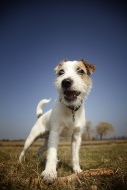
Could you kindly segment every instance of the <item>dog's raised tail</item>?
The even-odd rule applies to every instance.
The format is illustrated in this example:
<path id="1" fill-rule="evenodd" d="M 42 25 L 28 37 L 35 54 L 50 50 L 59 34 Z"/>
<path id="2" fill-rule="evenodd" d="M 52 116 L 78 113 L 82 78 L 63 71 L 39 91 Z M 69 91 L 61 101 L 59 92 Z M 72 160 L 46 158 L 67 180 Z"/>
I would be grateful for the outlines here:
<path id="1" fill-rule="evenodd" d="M 42 116 L 43 112 L 42 108 L 43 108 L 44 105 L 49 103 L 51 99 L 47 100 L 48 99 L 44 99 L 42 100 L 38 103 L 36 113 L 38 118 Z"/>

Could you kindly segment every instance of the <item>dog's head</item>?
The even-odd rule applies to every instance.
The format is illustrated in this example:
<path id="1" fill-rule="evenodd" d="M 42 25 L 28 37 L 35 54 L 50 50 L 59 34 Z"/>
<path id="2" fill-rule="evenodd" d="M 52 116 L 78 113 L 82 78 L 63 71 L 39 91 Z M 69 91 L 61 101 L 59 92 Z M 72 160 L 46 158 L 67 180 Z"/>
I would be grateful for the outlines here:
<path id="1" fill-rule="evenodd" d="M 55 85 L 60 95 L 60 101 L 68 107 L 75 109 L 76 109 L 81 106 L 81 104 L 83 100 L 88 94 L 92 85 L 92 80 L 91 82 L 90 76 L 94 71 L 96 67 L 96 66 L 92 64 L 88 64 L 85 60 L 82 59 L 81 61 L 69 61 L 65 60 L 61 62 L 58 66 L 55 67 L 55 71 L 57 75 L 57 77 L 55 81 Z"/>

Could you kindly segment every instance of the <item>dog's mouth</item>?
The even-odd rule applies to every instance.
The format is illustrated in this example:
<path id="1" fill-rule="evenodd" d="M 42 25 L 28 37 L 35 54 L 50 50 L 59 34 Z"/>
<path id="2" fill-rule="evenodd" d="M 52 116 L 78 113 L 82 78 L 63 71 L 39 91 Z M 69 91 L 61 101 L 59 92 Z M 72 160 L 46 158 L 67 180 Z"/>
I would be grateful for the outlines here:
<path id="1" fill-rule="evenodd" d="M 64 93 L 64 98 L 68 101 L 70 102 L 76 100 L 77 98 L 77 96 L 79 96 L 81 92 L 77 91 L 65 90 Z"/>

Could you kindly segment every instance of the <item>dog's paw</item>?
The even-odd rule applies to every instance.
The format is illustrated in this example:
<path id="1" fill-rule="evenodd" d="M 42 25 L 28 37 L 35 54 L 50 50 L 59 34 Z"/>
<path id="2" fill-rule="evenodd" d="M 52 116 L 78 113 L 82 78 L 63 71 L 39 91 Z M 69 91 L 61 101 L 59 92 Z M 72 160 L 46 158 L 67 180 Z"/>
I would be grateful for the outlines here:
<path id="1" fill-rule="evenodd" d="M 73 166 L 73 170 L 75 173 L 79 173 L 83 171 L 81 169 L 80 166 L 75 166 L 74 168 Z"/>
<path id="2" fill-rule="evenodd" d="M 45 183 L 52 183 L 57 177 L 57 172 L 56 171 L 48 170 L 44 170 L 41 175 L 41 176 L 43 179 Z"/>

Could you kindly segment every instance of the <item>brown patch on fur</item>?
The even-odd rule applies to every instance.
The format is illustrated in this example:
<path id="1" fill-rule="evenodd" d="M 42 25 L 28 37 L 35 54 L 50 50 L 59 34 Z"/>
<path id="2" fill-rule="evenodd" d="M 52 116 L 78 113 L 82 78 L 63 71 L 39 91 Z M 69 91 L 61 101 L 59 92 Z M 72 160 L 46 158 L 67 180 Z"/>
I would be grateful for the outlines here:
<path id="1" fill-rule="evenodd" d="M 84 70 L 85 74 L 87 74 L 87 69 L 83 63 L 84 62 L 80 61 L 78 62 L 78 66 L 77 70 L 81 69 Z"/>
<path id="2" fill-rule="evenodd" d="M 62 68 L 63 63 L 69 61 L 65 59 L 66 60 L 63 60 L 56 66 L 54 70 L 56 73 L 57 74 L 60 69 L 61 66 Z"/>
<path id="3" fill-rule="evenodd" d="M 40 114 L 36 117 L 40 118 L 43 114 Z"/>
<path id="4" fill-rule="evenodd" d="M 94 64 L 88 64 L 86 60 L 85 59 L 81 59 L 81 62 L 80 60 L 79 64 L 81 68 L 82 69 L 83 69 L 86 74 L 89 75 L 93 73 L 95 71 L 96 67 Z M 55 68 L 54 70 L 56 73 L 57 74 L 60 69 L 60 66 L 61 68 L 64 63 L 65 62 L 69 61 L 65 59 L 66 60 L 61 61 Z M 85 70 L 84 68 L 85 65 Z"/>
<path id="5" fill-rule="evenodd" d="M 91 87 L 92 83 L 92 82 L 90 78 L 86 67 L 82 61 L 79 61 L 78 65 L 77 70 L 82 69 L 84 72 L 85 73 L 80 75 L 80 76 L 84 82 L 87 86 L 87 87 L 88 92 Z"/>
<path id="6" fill-rule="evenodd" d="M 95 71 L 96 67 L 94 64 L 88 64 L 86 60 L 82 59 L 81 60 L 81 61 L 84 65 L 86 68 L 88 76 L 89 75 L 93 73 Z"/>

